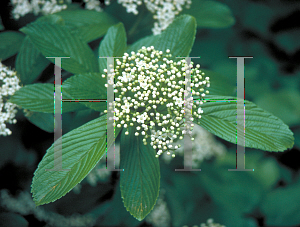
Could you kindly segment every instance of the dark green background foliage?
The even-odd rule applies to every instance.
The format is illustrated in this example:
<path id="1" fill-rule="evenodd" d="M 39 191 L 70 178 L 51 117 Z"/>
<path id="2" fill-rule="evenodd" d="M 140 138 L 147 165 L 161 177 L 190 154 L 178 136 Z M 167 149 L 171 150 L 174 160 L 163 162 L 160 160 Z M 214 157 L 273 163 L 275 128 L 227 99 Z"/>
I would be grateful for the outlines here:
<path id="1" fill-rule="evenodd" d="M 151 36 L 154 19 L 144 6 L 139 7 L 139 15 L 128 14 L 125 8 L 115 1 L 101 13 L 81 9 L 79 3 L 69 10 L 43 17 L 27 15 L 17 22 L 9 17 L 10 8 L 8 1 L 1 1 L 0 42 L 0 58 L 4 64 L 17 70 L 23 86 L 10 100 L 33 112 L 26 116 L 20 110 L 17 116 L 18 124 L 8 126 L 14 133 L 9 137 L 0 137 L 0 154 L 1 196 L 6 188 L 21 205 L 25 201 L 18 197 L 19 192 L 32 192 L 36 204 L 46 211 L 40 215 L 26 205 L 19 210 L 0 203 L 0 226 L 54 226 L 51 217 L 55 213 L 68 218 L 74 215 L 93 215 L 95 226 L 153 226 L 144 219 L 152 210 L 161 189 L 165 191 L 164 198 L 171 216 L 169 226 L 198 225 L 210 218 L 228 227 L 283 226 L 300 226 L 300 178 L 299 174 L 300 130 L 300 50 L 299 1 L 260 0 L 231 1 L 227 0 L 214 1 L 194 0 L 190 10 L 185 9 L 168 29 L 159 36 Z M 99 181 L 96 186 L 91 186 L 84 178 L 100 159 L 105 159 L 106 126 L 106 115 L 100 114 L 107 106 L 94 103 L 63 103 L 63 118 L 64 167 L 73 170 L 56 174 L 42 171 L 54 164 L 49 161 L 53 155 L 53 59 L 48 60 L 44 56 L 72 56 L 62 64 L 63 98 L 106 98 L 105 81 L 101 76 L 107 60 L 97 60 L 98 56 L 119 56 L 126 52 L 135 51 L 144 46 L 153 45 L 160 50 L 170 49 L 173 56 L 202 57 L 194 60 L 211 79 L 211 97 L 235 98 L 236 94 L 236 60 L 227 56 L 254 56 L 245 60 L 246 117 L 246 169 L 255 169 L 255 172 L 230 172 L 235 166 L 235 104 L 225 103 L 221 104 L 207 103 L 203 105 L 204 114 L 200 122 L 202 127 L 216 135 L 218 140 L 226 146 L 228 151 L 224 158 L 213 158 L 200 164 L 201 172 L 177 172 L 173 170 L 183 168 L 183 158 L 177 157 L 167 164 L 151 155 L 156 153 L 151 147 L 142 145 L 141 137 L 126 138 L 121 130 L 117 130 L 117 143 L 121 144 L 121 160 L 120 167 L 129 170 L 119 173 L 114 171 L 106 181 Z M 69 192 L 80 180 L 82 186 L 80 194 Z M 108 138 L 109 145 L 113 138 Z M 78 173 L 78 165 L 82 171 Z"/>

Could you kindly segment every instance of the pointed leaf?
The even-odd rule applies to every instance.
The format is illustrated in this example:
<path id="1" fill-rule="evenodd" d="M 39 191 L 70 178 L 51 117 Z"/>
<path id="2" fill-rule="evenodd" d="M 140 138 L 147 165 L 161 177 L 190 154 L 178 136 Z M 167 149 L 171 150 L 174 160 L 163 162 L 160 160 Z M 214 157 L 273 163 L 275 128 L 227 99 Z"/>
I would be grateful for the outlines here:
<path id="1" fill-rule="evenodd" d="M 65 26 L 71 30 L 75 36 L 79 37 L 86 42 L 89 42 L 101 37 L 106 33 L 110 26 L 114 25 L 117 21 L 110 15 L 104 12 L 100 12 L 87 10 L 65 10 L 54 14 L 61 16 L 65 22 Z"/>
<path id="2" fill-rule="evenodd" d="M 72 34 L 70 30 L 63 26 L 56 24 L 52 24 L 42 21 L 38 21 L 33 23 L 32 23 L 21 29 L 21 31 L 28 35 L 33 43 L 38 49 L 46 57 L 71 57 L 68 59 L 62 59 L 62 63 L 61 67 L 66 70 L 72 73 L 77 74 L 87 72 L 98 72 L 98 65 L 93 53 L 88 44 Z M 54 64 L 54 58 L 49 58 L 50 62 L 51 60 Z"/>
<path id="3" fill-rule="evenodd" d="M 11 102 L 31 111 L 47 113 L 54 113 L 54 85 L 46 83 L 47 84 L 36 83 L 38 84 L 27 85 L 23 87 L 14 94 L 10 99 Z M 84 106 L 79 103 L 63 102 L 62 107 L 62 112 L 68 112 L 84 108 Z M 63 99 L 71 99 L 72 97 L 62 88 Z"/>
<path id="4" fill-rule="evenodd" d="M 135 51 L 139 50 L 143 46 L 154 46 L 156 50 L 162 51 L 164 52 L 168 49 L 170 49 L 170 53 L 175 57 L 187 57 L 190 52 L 194 42 L 196 31 L 196 22 L 195 18 L 189 15 L 182 15 L 175 19 L 172 24 L 168 26 L 168 28 L 159 35 L 146 37 L 138 41 L 128 48 L 127 52 Z"/>
<path id="5" fill-rule="evenodd" d="M 245 146 L 251 148 L 255 148 L 268 151 L 282 151 L 293 147 L 294 141 L 293 133 L 283 121 L 271 114 L 258 107 L 252 102 L 245 100 L 245 122 L 246 126 L 245 133 Z M 221 101 L 217 102 L 207 102 L 201 105 L 203 112 L 201 119 L 196 119 L 195 121 L 200 123 L 200 126 L 219 137 L 232 143 L 236 143 L 236 121 L 237 107 L 236 101 Z M 237 100 L 237 98 L 229 96 L 207 96 L 207 99 Z M 238 144 L 242 146 L 244 144 Z"/>
<path id="6" fill-rule="evenodd" d="M 54 146 L 52 145 L 47 151 L 34 174 L 32 185 L 32 191 L 34 199 L 36 205 L 40 205 L 52 202 L 60 198 L 70 191 L 73 187 L 83 180 L 86 176 L 96 165 L 105 153 L 106 147 L 106 114 L 92 121 L 91 121 L 72 131 L 62 136 L 62 139 L 57 140 L 57 145 L 62 144 L 62 169 L 70 169 L 70 171 L 44 171 L 47 169 L 54 169 Z"/>
<path id="7" fill-rule="evenodd" d="M 24 38 L 24 35 L 18 32 L 12 31 L 6 31 L 0 33 L 0 60 L 4 60 L 16 54 L 19 50 L 21 46 L 22 42 Z"/>
<path id="8" fill-rule="evenodd" d="M 127 46 L 126 41 L 127 43 L 126 32 L 124 26 L 122 23 L 120 23 L 111 27 L 110 27 L 100 45 L 99 50 L 99 57 L 122 57 L 125 51 Z M 107 68 L 107 60 L 104 58 L 99 58 L 99 62 L 100 72 L 103 73 L 103 70 Z"/>
<path id="9" fill-rule="evenodd" d="M 261 211 L 265 218 L 265 222 L 267 226 L 298 226 L 300 222 L 300 216 L 297 214 L 300 208 L 299 203 L 300 205 L 300 197 L 296 195 L 298 195 L 300 188 L 300 183 L 299 178 L 294 182 L 284 187 L 279 187 L 269 193 L 263 200 L 260 207 Z"/>
<path id="10" fill-rule="evenodd" d="M 160 184 L 160 168 L 158 159 L 155 157 L 156 153 L 149 143 L 145 146 L 142 141 L 143 136 L 134 136 L 134 128 L 129 128 L 129 135 L 125 135 L 125 130 L 122 131 L 120 149 L 120 168 L 125 170 L 121 174 L 120 183 L 121 193 L 125 207 L 134 217 L 140 221 L 144 219 L 150 212 L 153 208 L 158 197 Z"/>
<path id="11" fill-rule="evenodd" d="M 33 124 L 43 130 L 47 132 L 52 133 L 54 132 L 54 114 L 52 113 L 45 113 L 37 112 L 33 112 L 29 114 L 30 115 L 25 117 Z"/>
<path id="12" fill-rule="evenodd" d="M 35 80 L 50 63 L 50 61 L 44 57 L 40 51 L 36 48 L 28 36 L 24 38 L 24 40 L 19 53 L 18 53 L 16 61 L 16 70 L 18 73 L 20 77 L 22 85 L 23 84 L 29 84 L 35 81 Z"/>
<path id="13" fill-rule="evenodd" d="M 82 104 L 94 110 L 102 112 L 103 110 L 107 109 L 107 102 L 105 101 L 107 98 L 107 91 L 104 85 L 107 81 L 103 78 L 102 78 L 100 73 L 84 73 L 86 74 L 81 74 L 73 76 L 64 81 L 62 86 L 72 97 L 72 99 L 94 99 L 93 101 L 99 100 L 97 101 L 99 102 L 82 102 Z M 98 101 L 101 99 L 102 101 Z"/>
<path id="14" fill-rule="evenodd" d="M 197 21 L 197 26 L 199 27 L 210 28 L 225 28 L 231 26 L 235 23 L 235 18 L 234 18 L 230 9 L 228 6 L 222 3 L 215 1 L 200 0 L 198 1 L 193 1 L 190 7 L 190 9 L 184 9 L 182 13 L 186 13 L 191 15 L 195 17 Z"/>

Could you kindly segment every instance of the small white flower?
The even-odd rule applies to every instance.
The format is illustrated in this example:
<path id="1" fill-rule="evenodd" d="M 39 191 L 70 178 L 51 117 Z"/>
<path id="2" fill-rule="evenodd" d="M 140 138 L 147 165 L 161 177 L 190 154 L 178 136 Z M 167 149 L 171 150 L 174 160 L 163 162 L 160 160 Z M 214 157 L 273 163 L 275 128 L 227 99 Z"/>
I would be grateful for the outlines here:
<path id="1" fill-rule="evenodd" d="M 133 52 L 130 54 L 124 54 L 122 62 L 117 60 L 116 68 L 114 72 L 116 76 L 115 91 L 115 105 L 110 108 L 117 115 L 116 121 L 117 127 L 135 126 L 135 134 L 144 136 L 143 143 L 146 144 L 146 138 L 150 137 L 151 141 L 150 145 L 155 149 L 159 149 L 157 152 L 157 157 L 166 151 L 170 154 L 179 147 L 174 144 L 174 140 L 183 139 L 183 134 L 191 134 L 193 129 L 191 122 L 194 118 L 190 118 L 184 125 L 185 111 L 183 107 L 190 109 L 197 118 L 200 118 L 201 109 L 196 109 L 198 105 L 202 103 L 201 98 L 194 103 L 193 97 L 185 98 L 187 91 L 184 87 L 187 82 L 183 81 L 180 77 L 185 78 L 185 61 L 174 62 L 167 59 L 173 56 L 156 50 L 152 47 L 143 47 L 137 53 Z M 191 63 L 190 68 L 190 72 L 194 80 L 191 86 L 200 85 L 198 89 L 201 93 L 205 92 L 201 71 L 197 69 L 193 69 Z M 167 112 L 160 112 L 165 109 L 167 109 Z M 164 63 L 158 65 L 159 61 Z M 131 106 L 133 111 L 130 112 Z"/>
<path id="2" fill-rule="evenodd" d="M 15 19 L 19 19 L 20 17 L 24 16 L 29 13 L 35 13 L 33 14 L 37 15 L 40 13 L 45 14 L 43 15 L 52 14 L 61 11 L 67 8 L 67 4 L 60 4 L 55 0 L 30 0 L 32 1 L 25 0 L 11 0 L 11 3 L 14 8 L 12 12 L 12 14 Z"/>
<path id="3" fill-rule="evenodd" d="M 8 98 L 21 88 L 19 85 L 19 79 L 16 74 L 17 73 L 9 69 L 0 62 L 0 116 L 0 135 L 5 135 L 3 136 L 9 135 L 12 133 L 10 129 L 6 128 L 6 124 L 5 123 L 15 124 L 17 122 L 14 118 L 17 112 L 16 107 L 19 107 L 18 106 L 12 103 L 7 101 Z"/>

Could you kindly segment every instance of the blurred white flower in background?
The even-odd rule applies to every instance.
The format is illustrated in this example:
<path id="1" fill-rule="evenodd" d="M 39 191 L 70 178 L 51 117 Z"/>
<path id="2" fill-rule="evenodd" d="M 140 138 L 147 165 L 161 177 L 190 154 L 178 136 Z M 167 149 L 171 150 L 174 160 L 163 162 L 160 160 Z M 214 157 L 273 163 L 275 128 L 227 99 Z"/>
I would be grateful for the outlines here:
<path id="1" fill-rule="evenodd" d="M 183 9 L 183 5 L 187 8 L 189 8 L 192 2 L 191 0 L 144 0 L 144 3 L 147 9 L 155 15 L 152 17 L 158 21 L 154 23 L 154 27 L 152 29 L 153 34 L 156 35 L 161 34 L 161 32 L 167 28 L 173 21 L 174 20 L 176 15 L 178 15 Z M 137 6 L 142 4 L 142 0 L 118 0 L 118 3 L 122 4 L 126 9 L 128 13 L 134 13 L 135 15 L 138 14 Z"/>
<path id="2" fill-rule="evenodd" d="M 99 12 L 103 11 L 103 10 L 100 6 L 100 1 L 98 0 L 83 0 L 85 4 L 85 8 L 89 10 L 95 10 Z M 110 4 L 110 0 L 105 0 L 105 5 L 109 5 Z"/>
<path id="3" fill-rule="evenodd" d="M 18 120 L 14 119 L 17 112 L 16 105 L 12 103 L 7 101 L 9 97 L 15 93 L 15 92 L 21 88 L 19 85 L 20 80 L 19 79 L 16 74 L 16 72 L 11 70 L 0 62 L 0 135 L 6 136 L 11 134 L 12 133 L 10 129 L 6 128 L 6 123 L 15 124 Z"/>
<path id="4" fill-rule="evenodd" d="M 153 209 L 150 213 L 146 218 L 146 222 L 150 223 L 155 227 L 162 227 L 162 226 L 166 227 L 170 226 L 171 220 L 171 216 L 168 208 L 167 203 L 164 199 L 164 194 L 166 193 L 165 189 L 162 188 L 160 191 L 160 194 L 158 199 Z"/>
<path id="5" fill-rule="evenodd" d="M 26 0 L 11 0 L 11 3 L 14 8 L 12 12 L 12 14 L 15 19 L 19 19 L 20 17 L 24 16 L 29 13 L 34 13 L 32 14 L 37 15 L 40 13 L 45 14 L 43 15 L 52 14 L 58 12 L 67 8 L 67 5 L 63 3 L 65 2 L 63 0 L 57 0 L 59 1 L 53 0 L 30 0 L 32 1 Z M 65 1 L 69 3 L 73 2 L 70 0 Z"/>
<path id="6" fill-rule="evenodd" d="M 44 226 L 51 226 L 78 227 L 87 226 L 87 227 L 95 225 L 95 219 L 91 216 L 87 214 L 86 215 L 74 214 L 72 216 L 66 217 L 57 213 L 48 210 L 40 206 L 37 207 L 32 199 L 30 192 L 22 191 L 20 192 L 17 198 L 11 195 L 7 189 L 2 189 L 0 192 L 0 208 L 4 207 L 3 208 L 11 212 L 14 212 L 24 216 L 32 215 L 38 220 L 48 223 Z"/>
<path id="7" fill-rule="evenodd" d="M 195 125 L 191 136 L 195 139 L 189 143 L 187 147 L 184 147 L 184 140 L 180 140 L 176 143 L 181 145 L 177 150 L 177 155 L 179 156 L 183 156 L 184 154 L 184 149 L 191 150 L 192 148 L 192 155 L 193 165 L 192 163 L 193 168 L 196 168 L 200 166 L 201 162 L 205 160 L 205 159 L 209 159 L 213 157 L 219 157 L 225 154 L 226 152 L 226 147 L 222 143 L 217 141 L 214 137 L 215 136 L 200 126 L 196 124 Z M 172 157 L 171 157 L 165 153 L 162 156 L 163 160 L 167 162 L 167 163 L 171 161 Z"/>
<path id="8" fill-rule="evenodd" d="M 202 227 L 224 227 L 226 226 L 216 223 L 213 222 L 215 221 L 211 218 L 207 220 L 207 223 L 203 223 L 199 226 Z"/>
<path id="9" fill-rule="evenodd" d="M 209 219 L 208 219 L 206 223 L 204 223 L 200 224 L 200 227 L 226 227 L 226 226 L 216 223 L 213 222 L 215 221 L 211 218 Z M 194 225 L 191 227 L 199 227 L 198 225 Z M 185 226 L 181 226 L 184 227 L 190 227 L 186 225 L 183 225 Z"/>
<path id="10" fill-rule="evenodd" d="M 154 23 L 152 30 L 154 35 L 158 35 L 170 25 L 178 14 L 183 10 L 183 7 L 189 8 L 193 0 L 118 0 L 118 3 L 125 7 L 127 12 L 137 15 L 139 10 L 136 8 L 144 3 L 146 7 L 150 12 L 154 14 L 153 18 L 158 21 Z M 12 12 L 13 17 L 17 19 L 29 13 L 32 13 L 36 15 L 40 13 L 46 15 L 55 13 L 63 10 L 67 8 L 67 4 L 72 3 L 72 0 L 11 0 L 11 3 L 14 8 Z M 100 0 L 82 0 L 85 4 L 85 8 L 89 10 L 95 10 L 99 12 L 103 10 L 100 5 Z M 105 5 L 109 5 L 111 0 L 105 0 Z"/>

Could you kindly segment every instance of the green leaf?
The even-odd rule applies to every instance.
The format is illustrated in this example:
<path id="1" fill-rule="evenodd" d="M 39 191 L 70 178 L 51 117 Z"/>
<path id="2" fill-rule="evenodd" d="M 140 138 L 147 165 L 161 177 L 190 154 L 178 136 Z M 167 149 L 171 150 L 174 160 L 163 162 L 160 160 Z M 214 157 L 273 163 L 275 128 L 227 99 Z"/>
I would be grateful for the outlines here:
<path id="1" fill-rule="evenodd" d="M 70 191 L 74 186 L 81 182 L 94 167 L 105 153 L 106 147 L 106 115 L 89 122 L 74 130 L 62 136 L 62 139 L 57 140 L 58 146 L 63 144 L 62 151 L 62 169 L 70 169 L 70 171 L 44 171 L 47 169 L 54 169 L 54 144 L 50 147 L 35 171 L 33 181 L 31 186 L 35 204 L 40 205 L 52 202 L 60 198 Z M 110 147 L 111 143 L 107 145 Z"/>
<path id="2" fill-rule="evenodd" d="M 102 78 L 100 73 L 84 73 L 86 74 L 81 74 L 73 76 L 64 81 L 62 86 L 72 97 L 72 99 L 95 99 L 100 100 L 98 99 L 106 100 L 107 98 L 107 91 L 104 85 L 107 81 L 103 78 Z M 107 103 L 106 101 L 102 101 L 100 102 L 82 102 L 82 104 L 94 110 L 102 112 L 103 110 L 107 109 Z"/>
<path id="3" fill-rule="evenodd" d="M 86 42 L 89 42 L 101 37 L 107 32 L 108 28 L 117 23 L 116 19 L 107 13 L 87 10 L 65 10 L 54 14 L 61 16 L 65 22 L 65 26 L 71 30 L 75 36 L 79 37 Z"/>
<path id="4" fill-rule="evenodd" d="M 282 151 L 293 147 L 294 141 L 293 133 L 283 121 L 271 114 L 258 107 L 252 102 L 245 100 L 245 122 L 246 126 L 245 133 L 245 146 L 251 148 L 255 148 L 268 151 Z M 196 122 L 200 122 L 200 126 L 217 136 L 232 143 L 236 143 L 236 101 L 224 102 L 223 100 L 218 102 L 207 102 L 202 105 L 203 113 L 201 119 L 196 119 Z M 228 96 L 207 96 L 207 99 L 214 99 L 229 100 L 227 99 L 238 100 L 234 97 Z M 238 144 L 242 146 L 244 144 Z"/>
<path id="5" fill-rule="evenodd" d="M 198 27 L 211 28 L 225 28 L 234 25 L 235 21 L 235 18 L 234 18 L 230 9 L 228 6 L 222 3 L 214 1 L 208 1 L 202 0 L 204 1 L 193 1 L 191 5 L 190 9 L 185 9 L 182 13 L 190 14 L 196 18 Z"/>
<path id="6" fill-rule="evenodd" d="M 60 16 L 56 14 L 49 14 L 51 15 L 46 15 L 41 17 L 36 20 L 37 24 L 39 22 L 45 22 L 51 24 L 63 26 L 65 26 L 65 22 L 63 18 Z"/>
<path id="7" fill-rule="evenodd" d="M 146 37 L 138 41 L 128 48 L 127 52 L 135 51 L 139 50 L 143 46 L 153 46 L 157 50 L 165 52 L 169 48 L 173 57 L 187 57 L 190 52 L 194 42 L 196 31 L 196 22 L 195 18 L 189 15 L 183 15 L 176 18 L 171 25 L 167 26 L 169 27 L 159 35 Z"/>
<path id="8" fill-rule="evenodd" d="M 17 226 L 20 227 L 27 227 L 29 226 L 29 222 L 21 215 L 11 212 L 1 212 L 0 217 L 0 226 L 13 227 Z M 7 195 L 8 194 L 7 191 L 2 191 L 3 195 L 3 197 Z M 14 199 L 12 200 L 13 202 L 11 203 L 15 203 Z M 6 198 L 6 199 L 7 200 L 9 197 Z"/>
<path id="9" fill-rule="evenodd" d="M 127 43 L 126 32 L 124 26 L 122 23 L 120 23 L 111 27 L 110 27 L 101 43 L 99 47 L 99 57 L 122 57 L 125 51 L 127 46 L 126 41 Z M 100 72 L 102 73 L 104 69 L 108 68 L 107 67 L 107 60 L 104 58 L 99 58 L 99 62 Z"/>
<path id="10" fill-rule="evenodd" d="M 43 130 L 47 132 L 52 133 L 54 132 L 54 114 L 52 113 L 45 113 L 37 112 L 33 112 L 28 116 L 25 117 L 30 121 L 30 122 L 38 127 Z"/>
<path id="11" fill-rule="evenodd" d="M 70 30 L 66 27 L 41 21 L 33 22 L 20 30 L 28 35 L 33 43 L 45 57 L 71 57 L 68 59 L 62 59 L 62 63 L 61 67 L 66 70 L 72 73 L 76 74 L 88 72 L 98 72 L 98 66 L 97 61 L 93 53 L 88 44 L 72 34 Z M 50 61 L 54 63 L 55 62 L 54 58 L 49 58 Z"/>
<path id="12" fill-rule="evenodd" d="M 16 54 L 19 50 L 21 46 L 22 42 L 24 38 L 24 35 L 18 32 L 12 31 L 6 31 L 0 33 L 0 60 L 4 60 Z"/>
<path id="13" fill-rule="evenodd" d="M 217 166 L 215 163 L 202 162 L 201 167 L 207 172 L 204 174 L 199 174 L 199 179 L 198 179 L 206 190 L 205 190 L 220 208 L 231 210 L 232 213 L 251 213 L 254 207 L 258 206 L 262 198 L 264 192 L 262 186 L 258 180 L 254 178 L 252 172 L 248 172 L 248 171 L 236 173 L 227 170 L 234 165 L 236 155 L 234 152 L 232 155 L 226 154 L 226 159 L 230 157 L 232 161 L 230 164 L 219 162 Z"/>
<path id="14" fill-rule="evenodd" d="M 157 41 L 157 37 L 161 35 L 153 36 L 155 35 L 150 35 L 152 36 L 147 36 L 143 38 L 140 39 L 134 43 L 132 45 L 128 46 L 128 48 L 126 52 L 129 53 L 132 51 L 136 52 L 144 46 L 147 47 L 156 45 Z"/>
<path id="15" fill-rule="evenodd" d="M 50 61 L 44 57 L 40 51 L 35 47 L 27 35 L 24 40 L 19 53 L 18 53 L 16 61 L 16 70 L 18 73 L 21 80 L 22 84 L 29 84 L 35 81 L 35 80 L 50 63 Z"/>
<path id="16" fill-rule="evenodd" d="M 272 113 L 283 120 L 286 124 L 291 125 L 298 125 L 300 122 L 300 108 L 299 104 L 300 102 L 300 94 L 298 90 L 296 89 L 291 88 L 287 88 L 279 91 L 273 92 L 264 93 L 264 94 L 259 96 L 255 99 L 255 103 L 259 106 L 263 106 L 266 110 Z M 277 111 L 280 109 L 282 111 Z"/>
<path id="17" fill-rule="evenodd" d="M 11 102 L 31 111 L 47 113 L 54 113 L 54 85 L 46 83 L 45 84 L 37 83 L 38 84 L 27 85 L 23 87 L 14 94 L 10 99 Z M 83 104 L 76 103 L 63 102 L 62 112 L 68 112 L 84 108 Z M 71 99 L 72 97 L 62 88 L 63 99 Z"/>
<path id="18" fill-rule="evenodd" d="M 261 205 L 261 210 L 265 218 L 265 222 L 267 226 L 295 226 L 299 225 L 300 221 L 300 216 L 298 215 L 300 207 L 300 197 L 298 196 L 300 188 L 300 182 L 298 176 L 298 181 L 291 184 L 286 187 L 282 188 L 278 188 L 267 195 L 264 199 Z"/>
<path id="19" fill-rule="evenodd" d="M 129 135 L 125 135 L 126 130 L 122 130 L 120 149 L 120 168 L 125 170 L 120 174 L 120 183 L 121 193 L 125 207 L 134 217 L 140 221 L 144 219 L 150 212 L 153 208 L 158 197 L 160 184 L 160 173 L 159 160 L 155 157 L 156 153 L 149 143 L 145 146 L 142 141 L 143 136 L 134 136 L 134 129 L 129 127 Z"/>

